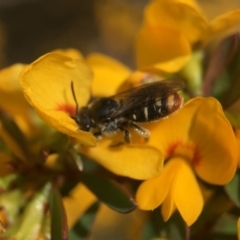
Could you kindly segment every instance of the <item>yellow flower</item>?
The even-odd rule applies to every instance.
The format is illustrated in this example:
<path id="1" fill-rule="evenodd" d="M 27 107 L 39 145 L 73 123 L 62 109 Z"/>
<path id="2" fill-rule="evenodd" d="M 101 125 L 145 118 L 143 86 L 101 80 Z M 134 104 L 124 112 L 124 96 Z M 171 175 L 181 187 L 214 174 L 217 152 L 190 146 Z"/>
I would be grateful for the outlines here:
<path id="1" fill-rule="evenodd" d="M 91 92 L 93 96 L 99 96 L 97 97 L 106 96 L 111 96 L 115 94 L 120 86 L 122 85 L 125 80 L 129 77 L 131 73 L 131 69 L 126 66 L 118 61 L 110 57 L 103 54 L 97 53 L 92 53 L 87 55 L 85 59 L 80 52 L 75 49 L 60 49 L 53 51 L 65 55 L 73 59 L 80 59 L 84 61 L 93 71 L 94 75 L 93 76 L 93 80 L 91 84 Z"/>
<path id="2" fill-rule="evenodd" d="M 86 210 L 89 207 L 97 200 L 93 193 L 88 190 L 83 184 L 79 184 L 70 192 L 69 196 L 64 198 L 63 200 L 65 209 L 67 213 L 68 219 L 67 217 L 68 223 L 68 227 L 71 228 L 76 222 L 79 218 Z M 83 198 L 84 195 L 84 200 Z"/>
<path id="3" fill-rule="evenodd" d="M 114 59 L 105 55 L 97 53 L 92 53 L 86 57 L 86 63 L 90 66 L 94 73 L 94 76 L 91 88 L 92 90 L 92 95 L 95 96 L 109 96 L 107 97 L 114 95 L 118 90 L 118 89 L 123 83 L 130 75 L 131 71 L 128 67 Z"/>
<path id="4" fill-rule="evenodd" d="M 229 182 L 232 178 L 236 170 L 238 155 L 236 140 L 230 124 L 226 118 L 218 101 L 213 98 L 195 98 L 187 103 L 179 113 L 169 117 L 168 121 L 161 121 L 151 126 L 150 129 L 152 133 L 149 144 L 158 148 L 163 154 L 166 161 L 162 173 L 157 177 L 146 181 L 141 184 L 136 195 L 137 202 L 140 208 L 146 210 L 152 210 L 162 204 L 162 213 L 164 220 L 168 220 L 173 212 L 177 208 L 188 226 L 195 222 L 202 210 L 203 206 L 203 197 L 197 181 L 197 177 L 211 184 L 223 185 Z"/>
<path id="5" fill-rule="evenodd" d="M 15 64 L 11 66 L 4 69 L 0 70 L 0 108 L 5 112 L 11 115 L 18 124 L 21 129 L 25 133 L 29 135 L 32 131 L 33 123 L 30 117 L 30 107 L 23 94 L 19 84 L 18 79 L 20 73 L 25 66 L 24 64 Z"/>
<path id="6" fill-rule="evenodd" d="M 144 23 L 138 34 L 136 42 L 136 58 L 138 67 L 145 71 L 149 71 L 169 73 L 178 71 L 184 67 L 191 57 L 192 51 L 204 45 L 217 36 L 229 34 L 233 32 L 233 28 L 240 20 L 240 9 L 224 14 L 216 18 L 209 22 L 205 17 L 202 11 L 195 1 L 191 0 L 156 0 L 150 2 L 145 9 Z"/>
<path id="7" fill-rule="evenodd" d="M 96 76 L 93 82 L 93 93 L 100 95 L 109 95 L 115 93 L 117 89 L 124 81 L 129 74 L 130 70 L 112 59 L 99 54 L 91 55 L 84 60 L 74 59 L 55 52 L 43 56 L 25 68 L 20 75 L 20 82 L 26 98 L 35 109 L 41 118 L 57 130 L 77 139 L 78 141 L 86 146 L 92 146 L 96 144 L 97 140 L 91 133 L 79 130 L 77 124 L 71 117 L 75 115 L 76 107 L 70 85 L 72 80 L 74 83 L 74 88 L 79 106 L 86 106 L 89 99 L 92 74 L 90 70 L 84 62 L 89 62 Z M 80 146 L 79 151 L 98 162 L 111 171 L 117 174 L 137 179 L 147 179 L 158 175 L 162 168 L 162 155 L 159 150 L 151 146 L 128 146 L 108 147 L 112 144 L 110 139 L 105 139 L 99 143 L 95 148 Z M 106 87 L 106 82 L 109 83 L 110 87 Z M 114 73 L 117 75 L 115 82 Z M 121 138 L 122 142 L 122 135 L 116 136 Z"/>
<path id="8" fill-rule="evenodd" d="M 6 68 L 0 70 L 0 107 L 1 111 L 0 124 L 0 137 L 6 145 L 8 153 L 0 152 L 1 156 L 1 176 L 7 174 L 11 172 L 6 166 L 9 161 L 12 160 L 9 154 L 10 151 L 17 157 L 25 162 L 27 161 L 27 155 L 20 146 L 20 145 L 16 137 L 10 134 L 4 123 L 10 119 L 15 122 L 28 139 L 29 138 L 32 137 L 35 129 L 35 124 L 31 117 L 31 111 L 30 106 L 26 100 L 21 89 L 20 85 L 18 81 L 18 77 L 25 65 L 19 63 Z"/>
<path id="9" fill-rule="evenodd" d="M 92 134 L 80 130 L 79 131 L 75 122 L 70 116 L 74 116 L 76 107 L 71 89 L 71 82 L 74 82 L 74 89 L 77 96 L 81 96 L 78 100 L 79 107 L 86 105 L 90 97 L 90 86 L 92 78 L 92 72 L 89 67 L 87 67 L 81 59 L 73 59 L 58 53 L 50 53 L 43 56 L 31 64 L 25 67 L 20 76 L 20 83 L 26 98 L 35 109 L 40 117 L 49 124 L 61 132 L 76 138 L 83 143 L 87 145 L 96 145 L 96 140 Z"/>

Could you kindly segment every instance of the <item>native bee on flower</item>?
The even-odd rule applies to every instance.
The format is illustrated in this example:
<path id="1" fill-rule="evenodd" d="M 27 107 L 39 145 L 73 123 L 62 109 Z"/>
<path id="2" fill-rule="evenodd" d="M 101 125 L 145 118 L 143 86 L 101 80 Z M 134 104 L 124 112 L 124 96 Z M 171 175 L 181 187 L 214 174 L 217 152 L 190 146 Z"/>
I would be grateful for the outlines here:
<path id="1" fill-rule="evenodd" d="M 125 91 L 110 97 L 99 98 L 92 102 L 87 106 L 79 109 L 74 89 L 73 82 L 71 82 L 71 88 L 75 103 L 76 103 L 76 111 L 75 116 L 71 116 L 77 124 L 80 130 L 90 132 L 98 138 L 105 136 L 110 136 L 120 131 L 122 131 L 124 135 L 124 142 L 129 143 L 131 142 L 130 128 L 140 135 L 146 140 L 148 140 L 150 136 L 149 131 L 138 124 L 152 122 L 167 117 L 178 110 L 183 105 L 183 98 L 176 92 L 185 86 L 184 81 L 179 79 L 170 79 L 150 83 Z"/>

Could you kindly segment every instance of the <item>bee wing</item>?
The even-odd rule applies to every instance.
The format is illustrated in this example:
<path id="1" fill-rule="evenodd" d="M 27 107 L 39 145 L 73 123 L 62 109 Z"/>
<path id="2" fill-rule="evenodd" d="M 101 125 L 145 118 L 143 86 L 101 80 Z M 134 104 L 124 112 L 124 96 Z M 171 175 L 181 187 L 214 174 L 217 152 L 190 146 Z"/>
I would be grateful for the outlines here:
<path id="1" fill-rule="evenodd" d="M 135 88 L 129 90 L 118 94 L 109 98 L 112 98 L 119 102 L 119 109 L 113 112 L 114 113 L 110 116 L 114 118 L 122 116 L 128 112 L 134 109 L 141 107 L 147 106 L 152 103 L 156 102 L 156 100 L 161 99 L 163 99 L 167 97 L 173 93 L 185 87 L 185 83 L 183 80 L 179 79 L 166 79 L 168 80 L 164 80 L 151 83 L 143 85 L 139 87 Z"/>

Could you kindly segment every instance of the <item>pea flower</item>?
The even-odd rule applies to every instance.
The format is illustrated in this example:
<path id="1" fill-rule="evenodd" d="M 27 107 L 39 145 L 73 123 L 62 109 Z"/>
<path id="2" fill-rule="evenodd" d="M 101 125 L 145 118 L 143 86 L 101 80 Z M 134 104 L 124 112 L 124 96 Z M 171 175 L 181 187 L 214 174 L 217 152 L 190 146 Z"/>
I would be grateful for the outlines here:
<path id="1" fill-rule="evenodd" d="M 236 28 L 237 23 L 240 21 L 240 9 L 230 12 L 229 12 L 217 17 L 211 21 L 207 20 L 202 11 L 195 1 L 170 0 L 156 0 L 151 2 L 145 7 L 144 23 L 138 34 L 136 41 L 136 59 L 138 68 L 144 71 L 148 71 L 168 73 L 176 72 L 183 68 L 189 61 L 192 55 L 193 51 L 203 48 L 211 40 L 231 34 Z"/>
<path id="2" fill-rule="evenodd" d="M 25 67 L 20 76 L 20 83 L 26 98 L 35 109 L 38 115 L 53 128 L 74 138 L 80 143 L 79 151 L 95 160 L 114 173 L 125 176 L 137 179 L 147 179 L 158 175 L 162 168 L 162 156 L 157 148 L 150 146 L 122 146 L 110 148 L 111 140 L 107 139 L 98 143 L 98 146 L 92 148 L 88 146 L 96 146 L 97 140 L 91 133 L 79 130 L 77 125 L 71 116 L 77 115 L 76 106 L 71 89 L 71 80 L 74 84 L 74 89 L 79 107 L 86 106 L 90 96 L 90 90 L 91 82 L 93 77 L 92 72 L 85 62 L 89 62 L 93 66 L 93 70 L 98 78 L 93 81 L 93 90 L 99 94 L 112 93 L 125 79 L 120 77 L 115 83 L 112 77 L 113 73 L 112 71 L 116 68 L 121 70 L 123 74 L 120 76 L 126 76 L 128 73 L 128 69 L 111 60 L 112 59 L 99 55 L 91 56 L 85 60 L 68 57 L 64 54 L 54 52 L 43 56 L 31 64 Z M 112 79 L 109 83 L 112 87 L 106 90 L 106 79 Z M 112 69 L 111 72 L 106 70 Z M 108 65 L 104 65 L 107 61 Z"/>
<path id="3" fill-rule="evenodd" d="M 20 86 L 18 79 L 20 72 L 25 68 L 25 64 L 15 64 L 0 71 L 0 100 L 1 98 L 0 109 L 0 186 L 1 190 L 0 199 L 0 205 L 2 210 L 0 214 L 1 224 L 0 229 L 1 237 L 16 237 L 16 239 L 42 239 L 43 236 L 49 235 L 49 213 L 46 215 L 46 207 L 49 203 L 50 189 L 52 189 L 51 182 L 52 178 L 48 171 L 56 171 L 57 164 L 59 172 L 59 162 L 49 163 L 52 155 L 56 160 L 56 154 L 51 155 L 42 161 L 42 149 L 48 145 L 45 134 L 52 139 L 50 128 L 47 128 L 34 114 L 31 107 L 25 97 Z M 96 198 L 90 190 L 86 188 L 83 184 L 79 183 L 72 190 L 63 200 L 68 219 L 68 227 L 72 227 L 87 208 L 96 201 Z M 34 173 L 36 177 L 32 183 L 31 176 L 35 170 L 36 164 L 47 171 L 43 175 L 40 172 Z M 37 186 L 42 180 L 41 175 L 45 178 L 43 186 Z M 36 188 L 29 191 L 29 185 L 33 184 Z M 73 49 L 69 54 L 77 53 Z M 25 210 L 19 213 L 22 208 Z M 81 196 L 85 196 L 83 201 Z"/>
<path id="4" fill-rule="evenodd" d="M 25 135 L 29 138 L 35 130 L 34 123 L 31 118 L 31 111 L 28 103 L 24 97 L 19 84 L 18 80 L 18 76 L 21 71 L 26 65 L 18 63 L 8 67 L 0 71 L 0 105 L 1 113 L 9 116 L 18 124 L 19 128 L 23 131 Z M 7 144 L 8 149 L 12 151 L 18 158 L 25 162 L 26 162 L 27 154 L 19 146 L 15 138 L 8 132 L 4 124 L 4 120 L 1 116 L 0 123 L 0 137 L 5 144 Z M 6 169 L 6 164 L 10 161 L 11 157 L 9 153 L 2 151 L 5 148 L 1 148 L 1 153 L 0 151 L 1 159 L 1 172 L 9 173 L 10 171 Z"/>
<path id="5" fill-rule="evenodd" d="M 153 210 L 162 204 L 161 212 L 166 222 L 169 218 L 177 208 L 188 226 L 194 223 L 200 214 L 204 204 L 204 200 L 197 179 L 199 178 L 208 183 L 218 185 L 223 185 L 229 182 L 234 176 L 236 169 L 238 157 L 238 151 L 235 137 L 231 126 L 226 118 L 218 101 L 213 98 L 202 98 L 198 97 L 187 102 L 181 111 L 168 119 L 168 121 L 161 121 L 151 126 L 150 129 L 152 133 L 149 145 L 155 146 L 163 153 L 165 161 L 163 170 L 157 177 L 147 180 L 141 184 L 137 191 L 136 198 L 138 204 L 141 209 L 148 210 Z"/>

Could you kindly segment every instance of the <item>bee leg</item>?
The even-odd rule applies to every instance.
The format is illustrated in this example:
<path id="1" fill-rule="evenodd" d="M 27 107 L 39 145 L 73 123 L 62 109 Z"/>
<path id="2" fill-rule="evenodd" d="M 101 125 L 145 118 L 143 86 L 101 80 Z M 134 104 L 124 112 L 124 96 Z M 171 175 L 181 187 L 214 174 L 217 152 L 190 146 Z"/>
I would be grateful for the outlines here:
<path id="1" fill-rule="evenodd" d="M 121 126 L 119 126 L 119 129 L 123 132 L 124 136 L 124 142 L 114 143 L 116 144 L 112 144 L 108 147 L 118 147 L 124 144 L 125 143 L 129 144 L 130 142 L 131 136 L 130 132 L 123 127 Z"/>
<path id="2" fill-rule="evenodd" d="M 123 132 L 124 136 L 124 140 L 126 144 L 127 142 L 129 145 L 131 136 L 129 131 L 122 127 L 119 127 L 119 129 Z"/>
<path id="3" fill-rule="evenodd" d="M 135 123 L 130 121 L 128 123 L 129 128 L 130 127 L 136 132 L 143 137 L 146 142 L 149 140 L 150 133 L 149 132 L 149 131 L 141 127 Z"/>
<path id="4" fill-rule="evenodd" d="M 94 132 L 93 135 L 99 140 L 103 139 L 102 138 L 102 136 L 101 132 Z"/>

